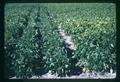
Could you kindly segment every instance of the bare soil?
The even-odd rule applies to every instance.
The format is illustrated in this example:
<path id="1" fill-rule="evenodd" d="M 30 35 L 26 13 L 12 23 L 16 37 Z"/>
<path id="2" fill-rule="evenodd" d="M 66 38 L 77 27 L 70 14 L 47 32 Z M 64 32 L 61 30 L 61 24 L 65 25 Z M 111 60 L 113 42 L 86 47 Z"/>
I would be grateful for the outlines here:
<path id="1" fill-rule="evenodd" d="M 112 79 L 116 78 L 116 73 L 103 73 L 105 74 L 99 73 L 83 73 L 79 75 L 75 75 L 63 77 L 58 77 L 58 75 L 57 74 L 53 74 L 47 73 L 41 76 L 33 76 L 30 78 L 28 79 Z M 21 78 L 11 77 L 13 78 L 9 78 L 12 79 L 19 79 Z"/>

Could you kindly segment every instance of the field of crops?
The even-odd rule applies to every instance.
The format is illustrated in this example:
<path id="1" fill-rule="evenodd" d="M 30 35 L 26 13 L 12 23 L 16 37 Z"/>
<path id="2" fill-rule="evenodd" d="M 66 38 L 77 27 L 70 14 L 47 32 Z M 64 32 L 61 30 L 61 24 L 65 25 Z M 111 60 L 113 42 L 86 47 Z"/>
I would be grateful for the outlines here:
<path id="1" fill-rule="evenodd" d="M 5 9 L 5 22 L 5 47 L 4 45 L 5 53 L 5 77 L 8 78 L 14 77 L 21 78 L 30 78 L 33 76 L 46 77 L 44 78 L 50 77 L 45 74 L 51 74 L 51 76 L 60 77 L 69 77 L 75 75 L 80 77 L 81 74 L 90 74 L 91 78 L 95 78 L 91 75 L 97 76 L 97 72 L 103 75 L 106 73 L 110 73 L 111 74 L 116 73 L 116 17 L 115 4 L 109 3 L 33 3 L 35 4 L 30 3 L 22 4 L 13 3 L 9 4 L 6 4 Z M 110 76 L 106 77 L 110 79 Z"/>

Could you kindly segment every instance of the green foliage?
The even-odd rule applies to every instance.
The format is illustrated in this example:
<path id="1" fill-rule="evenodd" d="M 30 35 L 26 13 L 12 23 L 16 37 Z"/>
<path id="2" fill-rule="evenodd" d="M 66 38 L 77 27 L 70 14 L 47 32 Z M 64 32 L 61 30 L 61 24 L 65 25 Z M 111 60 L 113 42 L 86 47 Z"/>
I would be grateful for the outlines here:
<path id="1" fill-rule="evenodd" d="M 80 5 L 76 3 L 74 4 L 73 5 L 71 9 L 70 5 L 72 4 L 61 4 L 58 6 L 55 4 L 48 4 L 48 7 L 51 12 L 52 13 L 55 20 L 56 23 L 57 21 L 57 24 L 61 24 L 63 29 L 70 35 L 71 35 L 73 39 L 77 45 L 77 49 L 75 53 L 79 56 L 80 64 L 80 66 L 85 65 L 90 71 L 94 70 L 99 71 L 108 71 L 110 68 L 115 69 L 115 64 L 116 66 L 115 59 L 116 53 L 115 48 L 116 38 L 115 33 L 116 35 L 116 30 L 115 25 L 116 27 L 115 18 L 115 8 L 114 4 L 88 4 L 87 3 L 87 7 L 84 3 Z M 50 8 L 54 6 L 57 6 L 56 9 L 52 8 Z M 97 5 L 97 7 L 95 6 Z M 56 11 L 53 11 L 54 10 Z M 109 13 L 110 12 L 112 13 Z"/>
<path id="2" fill-rule="evenodd" d="M 70 60 L 67 53 L 62 40 L 56 30 L 57 26 L 61 24 L 62 27 L 68 35 L 70 35 L 77 46 L 77 50 L 73 53 L 77 58 L 79 61 L 79 67 L 85 66 L 86 67 L 91 71 L 95 70 L 96 71 L 107 71 L 111 69 L 111 68 L 115 70 L 116 62 L 116 49 L 115 51 L 116 45 L 116 38 L 115 34 L 116 34 L 115 12 L 115 8 L 114 4 L 101 4 L 97 3 L 93 4 L 87 4 L 87 6 L 83 3 L 82 2 L 80 6 L 79 3 L 69 4 L 71 3 L 65 4 L 56 4 L 48 3 L 50 4 L 44 3 L 46 4 L 22 4 L 6 5 L 5 10 L 5 54 L 6 62 L 5 60 L 6 66 L 6 70 L 13 71 L 13 74 L 20 78 L 28 78 L 32 76 L 37 74 L 41 75 L 45 73 L 49 70 L 52 70 L 53 73 L 57 73 L 62 76 L 62 74 L 67 74 L 69 71 L 69 66 L 74 63 L 70 63 Z M 12 10 L 11 7 L 15 7 Z M 5 73 L 7 74 L 9 72 L 8 71 Z"/>

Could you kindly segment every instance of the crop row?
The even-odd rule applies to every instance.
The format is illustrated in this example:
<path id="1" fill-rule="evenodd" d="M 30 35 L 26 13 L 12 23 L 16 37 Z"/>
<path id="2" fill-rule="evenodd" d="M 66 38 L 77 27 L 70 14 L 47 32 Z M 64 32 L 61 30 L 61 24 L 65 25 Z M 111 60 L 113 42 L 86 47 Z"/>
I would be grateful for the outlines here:
<path id="1" fill-rule="evenodd" d="M 98 4 L 97 8 L 95 5 L 95 4 L 90 5 L 89 3 L 87 7 L 83 4 L 80 4 L 84 6 L 82 6 L 74 5 L 77 9 L 74 13 L 72 9 L 70 6 L 70 4 L 62 5 L 61 3 L 58 7 L 54 4 L 50 4 L 48 5 L 49 11 L 52 15 L 54 19 L 54 22 L 59 25 L 60 23 L 62 28 L 63 29 L 70 35 L 71 35 L 77 46 L 77 49 L 75 53 L 78 56 L 79 60 L 79 66 L 83 66 L 83 64 L 86 68 L 87 69 L 91 71 L 95 70 L 96 71 L 108 71 L 111 69 L 115 70 L 116 65 L 116 61 L 115 59 L 116 55 L 115 44 L 116 40 L 115 33 L 116 35 L 116 30 L 115 25 L 116 27 L 115 18 L 115 8 L 113 4 Z M 53 12 L 53 6 L 56 6 Z M 72 10 L 68 12 L 65 11 L 68 10 Z M 62 11 L 59 11 L 60 10 Z M 59 13 L 60 12 L 62 13 Z M 109 13 L 110 12 L 112 13 Z"/>
<path id="2" fill-rule="evenodd" d="M 29 18 L 32 8 L 31 6 L 30 8 L 24 9 L 24 8 L 22 9 L 14 9 L 12 13 L 8 13 L 8 15 L 6 12 L 5 19 L 5 28 L 6 26 L 5 31 L 5 60 L 6 58 L 5 65 L 6 71 L 5 73 L 7 77 L 12 73 L 13 76 L 15 72 L 13 71 L 17 68 L 15 67 L 17 63 L 16 61 L 15 61 L 18 55 L 16 53 L 17 49 L 19 49 L 19 44 L 20 46 L 19 42 L 25 31 L 24 28 L 25 30 L 28 25 L 28 22 Z M 18 10 L 18 13 L 15 13 L 17 10 Z M 25 12 L 23 13 L 19 13 L 20 12 Z"/>
<path id="3" fill-rule="evenodd" d="M 43 54 L 45 54 L 43 58 L 44 62 L 45 60 L 45 65 L 44 65 L 47 70 L 50 70 L 54 73 L 58 73 L 58 75 L 62 76 L 66 74 L 68 71 L 69 73 L 68 67 L 67 67 L 69 63 L 69 59 L 67 58 L 67 54 L 65 52 L 64 46 L 61 39 L 60 38 L 58 34 L 55 30 L 55 27 L 52 23 L 50 19 L 50 15 L 48 11 L 47 12 L 47 8 L 43 6 L 41 10 L 40 12 L 39 10 L 40 17 L 41 15 L 41 21 L 42 19 L 41 23 L 42 23 L 41 33 L 43 36 L 43 45 L 42 50 Z M 66 68 L 66 72 L 65 70 Z"/>

